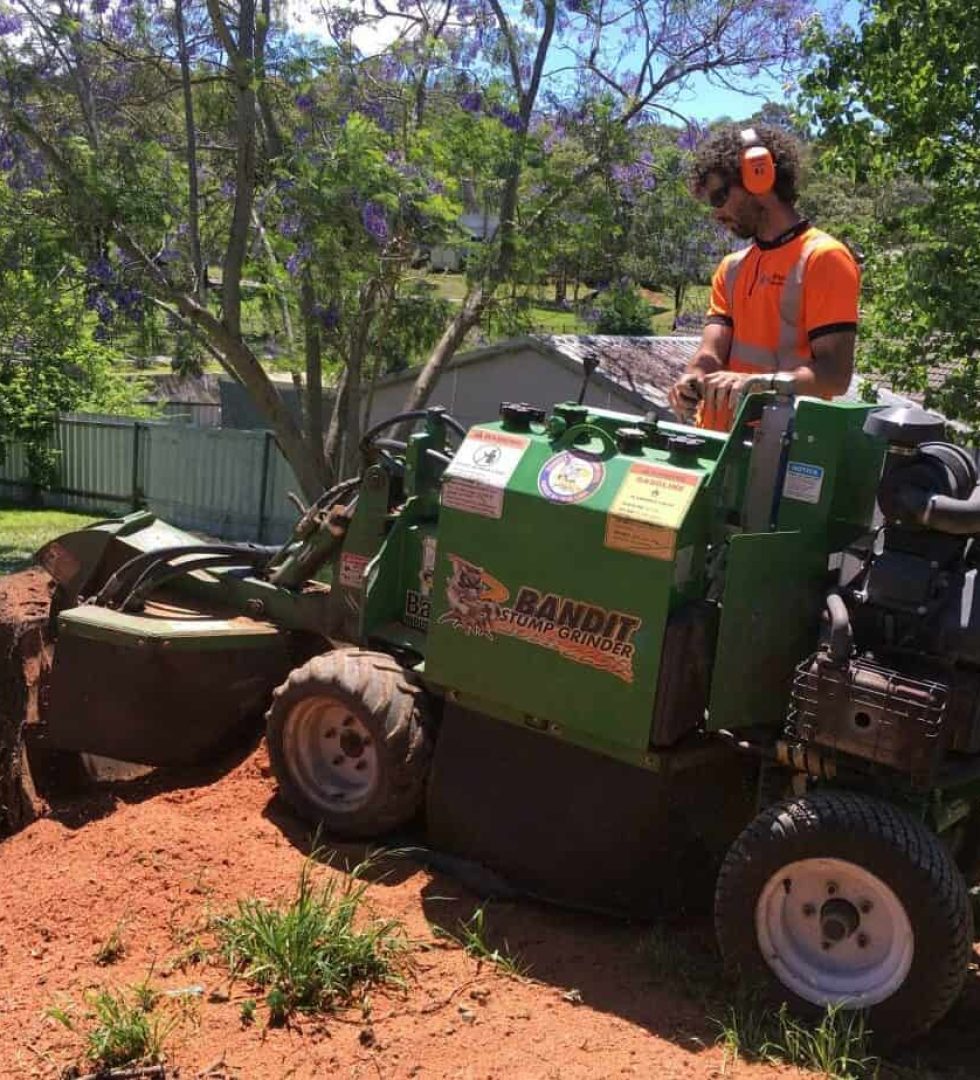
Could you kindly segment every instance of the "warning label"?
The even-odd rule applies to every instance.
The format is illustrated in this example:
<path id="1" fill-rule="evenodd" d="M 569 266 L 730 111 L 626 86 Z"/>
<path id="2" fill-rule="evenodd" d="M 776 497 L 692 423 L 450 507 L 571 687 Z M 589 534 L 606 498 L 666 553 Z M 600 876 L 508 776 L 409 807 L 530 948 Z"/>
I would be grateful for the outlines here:
<path id="1" fill-rule="evenodd" d="M 783 497 L 812 504 L 818 503 L 821 495 L 824 472 L 822 467 L 805 463 L 792 461 L 788 463 L 783 489 Z"/>
<path id="2" fill-rule="evenodd" d="M 361 588 L 364 573 L 370 561 L 368 556 L 355 553 L 344 553 L 341 558 L 339 574 L 339 582 L 341 586 L 352 588 Z"/>
<path id="3" fill-rule="evenodd" d="M 702 475 L 638 462 L 631 465 L 610 506 L 609 516 L 676 530 L 680 527 L 697 491 Z"/>
<path id="4" fill-rule="evenodd" d="M 503 493 L 530 442 L 528 437 L 509 433 L 474 428 L 467 435 L 446 472 L 441 501 L 444 506 L 488 517 L 498 518 L 502 517 Z"/>
<path id="5" fill-rule="evenodd" d="M 504 488 L 509 481 L 530 441 L 528 437 L 510 433 L 479 429 L 473 429 L 467 435 L 446 471 L 446 476 L 474 480 L 486 485 Z"/>

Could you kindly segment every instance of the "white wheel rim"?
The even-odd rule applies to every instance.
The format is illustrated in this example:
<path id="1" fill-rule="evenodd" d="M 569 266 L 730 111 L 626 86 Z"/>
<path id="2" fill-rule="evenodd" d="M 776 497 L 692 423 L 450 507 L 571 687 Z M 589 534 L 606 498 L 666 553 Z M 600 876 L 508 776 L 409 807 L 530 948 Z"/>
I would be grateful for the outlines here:
<path id="1" fill-rule="evenodd" d="M 814 858 L 788 864 L 772 875 L 758 897 L 755 915 L 757 941 L 763 957 L 780 982 L 797 996 L 819 1006 L 842 1002 L 859 1009 L 880 1003 L 899 989 L 909 972 L 914 955 L 914 937 L 909 917 L 894 891 L 878 877 L 855 864 L 838 859 Z"/>
<path id="2" fill-rule="evenodd" d="M 378 782 L 379 760 L 373 737 L 362 721 L 341 703 L 327 697 L 312 697 L 299 702 L 290 712 L 284 724 L 283 741 L 285 758 L 294 782 L 308 800 L 322 808 L 325 814 L 347 814 L 360 809 L 372 795 Z"/>

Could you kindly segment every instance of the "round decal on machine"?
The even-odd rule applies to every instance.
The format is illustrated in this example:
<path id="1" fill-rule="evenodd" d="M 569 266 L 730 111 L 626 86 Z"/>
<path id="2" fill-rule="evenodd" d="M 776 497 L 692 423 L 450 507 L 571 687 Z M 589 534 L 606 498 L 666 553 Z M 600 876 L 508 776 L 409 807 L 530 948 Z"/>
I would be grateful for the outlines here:
<path id="1" fill-rule="evenodd" d="M 549 459 L 542 467 L 538 476 L 538 489 L 541 495 L 549 501 L 563 503 L 578 503 L 588 498 L 598 490 L 604 480 L 605 468 L 602 462 L 589 456 L 571 451 L 563 451 Z"/>

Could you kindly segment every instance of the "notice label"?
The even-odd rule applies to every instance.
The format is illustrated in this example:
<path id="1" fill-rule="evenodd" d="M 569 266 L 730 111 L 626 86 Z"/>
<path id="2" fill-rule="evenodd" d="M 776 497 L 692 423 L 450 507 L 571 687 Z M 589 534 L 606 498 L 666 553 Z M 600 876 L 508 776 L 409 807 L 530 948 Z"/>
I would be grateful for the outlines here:
<path id="1" fill-rule="evenodd" d="M 702 475 L 638 462 L 631 465 L 610 506 L 610 516 L 663 527 L 674 530 L 680 527 L 697 491 Z"/>
<path id="2" fill-rule="evenodd" d="M 813 504 L 820 502 L 824 472 L 822 467 L 805 463 L 792 461 L 788 463 L 782 494 L 786 498 Z"/>
<path id="3" fill-rule="evenodd" d="M 488 517 L 501 518 L 504 491 L 530 442 L 529 437 L 508 433 L 474 428 L 467 435 L 446 471 L 441 500 L 443 506 Z"/>
<path id="4" fill-rule="evenodd" d="M 344 553 L 341 558 L 339 574 L 339 582 L 341 586 L 351 588 L 361 588 L 363 580 L 363 576 L 371 559 L 367 556 L 355 553 Z"/>

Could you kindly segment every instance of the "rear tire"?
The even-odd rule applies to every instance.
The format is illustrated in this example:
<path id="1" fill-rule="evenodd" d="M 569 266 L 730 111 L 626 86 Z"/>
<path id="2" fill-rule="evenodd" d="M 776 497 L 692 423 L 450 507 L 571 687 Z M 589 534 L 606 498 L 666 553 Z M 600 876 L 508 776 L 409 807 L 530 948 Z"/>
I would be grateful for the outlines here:
<path id="1" fill-rule="evenodd" d="M 832 1002 L 868 1011 L 868 1026 L 880 1043 L 895 1045 L 927 1030 L 947 1012 L 961 990 L 971 953 L 972 915 L 965 883 L 952 858 L 934 834 L 892 804 L 849 792 L 819 792 L 768 808 L 745 829 L 727 854 L 717 881 L 715 909 L 716 930 L 725 963 L 748 981 L 766 986 L 777 1000 L 784 1000 L 799 1013 L 814 1014 Z"/>
<path id="2" fill-rule="evenodd" d="M 319 656 L 294 671 L 276 691 L 267 718 L 267 739 L 271 765 L 283 797 L 299 815 L 341 838 L 368 838 L 381 835 L 412 820 L 421 805 L 432 751 L 432 738 L 423 714 L 424 695 L 409 672 L 387 654 L 347 648 Z"/>

